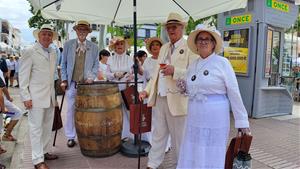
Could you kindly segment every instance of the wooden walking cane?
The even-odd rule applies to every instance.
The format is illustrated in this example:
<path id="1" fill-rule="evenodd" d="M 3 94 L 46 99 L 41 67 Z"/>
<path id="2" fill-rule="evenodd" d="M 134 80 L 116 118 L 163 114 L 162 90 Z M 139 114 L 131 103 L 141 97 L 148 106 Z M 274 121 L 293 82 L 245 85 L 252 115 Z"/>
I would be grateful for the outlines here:
<path id="1" fill-rule="evenodd" d="M 64 91 L 62 98 L 61 104 L 59 108 L 58 114 L 59 114 L 60 117 L 61 115 L 61 113 L 63 105 L 65 94 L 65 93 Z M 57 132 L 59 128 L 57 128 L 56 127 L 55 132 L 53 143 L 53 146 L 55 146 L 57 134 Z M 60 129 L 62 127 L 62 123 L 61 125 Z M 61 121 L 61 116 L 60 119 Z"/>

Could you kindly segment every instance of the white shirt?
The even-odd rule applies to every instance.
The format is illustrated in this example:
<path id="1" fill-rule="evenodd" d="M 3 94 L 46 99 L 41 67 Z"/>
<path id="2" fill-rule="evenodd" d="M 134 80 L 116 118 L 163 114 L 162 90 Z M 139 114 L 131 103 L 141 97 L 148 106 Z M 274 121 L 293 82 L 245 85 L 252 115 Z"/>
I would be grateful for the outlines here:
<path id="1" fill-rule="evenodd" d="M 147 57 L 144 62 L 142 66 L 143 68 L 143 76 L 138 75 L 139 81 L 143 81 L 143 84 L 139 84 L 138 87 L 138 92 L 143 91 L 143 88 L 144 90 L 146 86 L 148 81 L 150 80 L 153 74 L 154 70 L 158 63 L 158 59 L 154 59 L 151 57 Z"/>
<path id="2" fill-rule="evenodd" d="M 145 77 L 146 81 L 149 81 L 152 76 L 153 73 L 156 66 L 158 66 L 158 59 L 154 59 L 151 57 L 147 57 L 144 62 L 143 65 L 144 72 L 143 76 Z"/>
<path id="3" fill-rule="evenodd" d="M 6 59 L 7 66 L 9 70 L 15 70 L 15 62 L 10 60 L 11 59 Z"/>
<path id="4" fill-rule="evenodd" d="M 166 53 L 163 59 L 164 60 L 165 60 L 167 64 L 172 63 L 172 58 L 174 58 L 175 50 L 184 43 L 184 39 L 182 37 L 181 39 L 176 42 L 175 41 L 173 52 L 171 55 L 171 46 L 169 48 L 168 53 Z M 161 73 L 159 73 L 158 82 L 158 95 L 162 96 L 166 96 L 167 92 L 167 89 L 164 75 Z M 173 44 L 169 44 L 171 45 Z"/>
<path id="5" fill-rule="evenodd" d="M 99 62 L 99 66 L 98 73 L 102 72 L 103 76 L 104 76 L 104 80 L 106 80 L 106 76 L 105 76 L 107 69 L 107 64 L 103 64 L 100 60 Z M 99 81 L 98 77 L 97 76 L 95 80 L 98 81 Z"/>
<path id="6" fill-rule="evenodd" d="M 130 56 L 126 55 L 125 51 L 123 54 L 119 55 L 116 53 L 113 54 L 113 55 L 108 58 L 107 65 L 106 76 L 107 80 L 114 81 L 126 81 L 128 77 L 131 73 L 132 72 L 131 69 L 134 63 L 133 60 L 134 59 Z M 113 74 L 117 72 L 121 72 L 123 73 L 127 72 L 125 76 L 121 79 L 116 79 Z M 126 85 L 125 84 L 123 85 L 119 85 L 121 90 L 125 89 Z"/>
<path id="7" fill-rule="evenodd" d="M 19 61 L 15 61 L 15 72 L 19 72 Z"/>
<path id="8" fill-rule="evenodd" d="M 202 98 L 205 99 L 205 95 L 223 94 L 228 96 L 231 105 L 235 120 L 235 124 L 236 128 L 243 128 L 249 125 L 247 112 L 244 106 L 240 93 L 236 77 L 233 69 L 230 62 L 225 58 L 214 53 L 204 59 L 200 57 L 191 64 L 188 69 L 187 74 L 187 87 L 189 98 L 192 99 L 196 96 L 198 100 L 200 95 L 204 96 Z"/>

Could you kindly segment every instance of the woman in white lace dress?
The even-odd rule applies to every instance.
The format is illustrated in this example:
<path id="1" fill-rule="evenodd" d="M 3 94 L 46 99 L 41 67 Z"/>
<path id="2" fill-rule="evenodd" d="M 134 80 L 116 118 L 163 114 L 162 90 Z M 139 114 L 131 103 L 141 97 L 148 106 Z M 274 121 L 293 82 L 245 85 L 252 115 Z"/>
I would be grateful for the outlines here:
<path id="1" fill-rule="evenodd" d="M 189 66 L 186 78 L 186 92 L 189 98 L 188 111 L 185 133 L 182 144 L 177 169 L 190 169 L 194 168 L 201 169 L 224 169 L 226 149 L 230 128 L 230 105 L 234 115 L 235 127 L 241 129 L 243 133 L 250 134 L 248 116 L 242 101 L 236 77 L 233 69 L 229 61 L 221 56 L 217 54 L 221 52 L 223 42 L 220 34 L 217 30 L 210 28 L 204 28 L 204 26 L 198 26 L 196 30 L 189 35 L 188 40 L 188 47 L 196 54 L 200 57 Z"/>
<path id="2" fill-rule="evenodd" d="M 132 67 L 134 63 L 133 58 L 130 56 L 126 54 L 126 50 L 130 47 L 127 41 L 122 37 L 115 37 L 110 41 L 110 45 L 109 47 L 112 52 L 112 56 L 109 57 L 107 63 L 106 77 L 108 81 L 122 82 L 131 81 L 133 77 L 132 71 Z M 129 113 L 124 104 L 122 102 L 123 120 L 122 139 L 129 138 L 133 138 L 133 135 L 134 134 L 130 133 L 129 127 L 130 123 L 129 118 Z M 126 84 L 119 84 L 119 90 L 121 91 L 125 89 L 126 89 Z"/>

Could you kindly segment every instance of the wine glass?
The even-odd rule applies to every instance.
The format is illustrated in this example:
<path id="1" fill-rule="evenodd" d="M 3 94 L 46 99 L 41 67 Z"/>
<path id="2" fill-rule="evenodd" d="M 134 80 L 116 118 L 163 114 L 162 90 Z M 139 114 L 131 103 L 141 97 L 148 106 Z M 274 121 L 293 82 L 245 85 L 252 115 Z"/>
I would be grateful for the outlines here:
<path id="1" fill-rule="evenodd" d="M 160 69 L 163 69 L 167 64 L 168 66 L 168 61 L 165 57 L 164 60 L 163 58 L 159 64 L 160 65 Z"/>

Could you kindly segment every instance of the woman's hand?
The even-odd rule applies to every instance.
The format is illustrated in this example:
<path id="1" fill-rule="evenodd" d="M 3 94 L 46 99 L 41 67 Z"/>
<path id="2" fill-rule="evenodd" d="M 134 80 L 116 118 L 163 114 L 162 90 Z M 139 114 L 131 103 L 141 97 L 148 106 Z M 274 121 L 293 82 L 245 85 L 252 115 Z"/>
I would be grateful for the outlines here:
<path id="1" fill-rule="evenodd" d="M 114 75 L 115 78 L 119 80 L 123 78 L 126 74 L 128 72 L 115 72 Z"/>
<path id="2" fill-rule="evenodd" d="M 245 134 L 247 135 L 251 135 L 251 133 L 250 128 L 241 128 L 237 129 L 243 134 L 241 135 Z"/>

